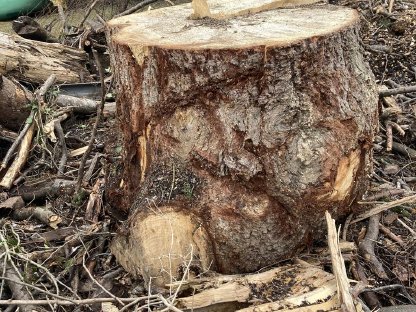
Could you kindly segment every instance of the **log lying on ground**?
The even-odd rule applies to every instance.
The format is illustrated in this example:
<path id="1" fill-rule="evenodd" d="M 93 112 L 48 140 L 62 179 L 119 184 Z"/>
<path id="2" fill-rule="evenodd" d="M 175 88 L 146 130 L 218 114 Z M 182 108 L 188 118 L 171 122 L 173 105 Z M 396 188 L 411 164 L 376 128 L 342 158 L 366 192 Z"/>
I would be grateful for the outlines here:
<path id="1" fill-rule="evenodd" d="M 93 114 L 97 113 L 97 109 L 101 102 L 86 98 L 77 97 L 61 94 L 56 96 L 55 102 L 58 106 L 66 108 L 71 108 L 74 113 L 83 114 Z M 104 107 L 104 115 L 115 115 L 115 103 L 106 103 Z"/>
<path id="2" fill-rule="evenodd" d="M 0 74 L 0 125 L 10 130 L 17 131 L 22 127 L 24 122 L 29 115 L 30 111 L 30 103 L 33 99 L 33 94 L 13 79 L 9 79 L 5 77 Z"/>
<path id="3" fill-rule="evenodd" d="M 377 122 L 377 91 L 372 73 L 361 55 L 358 37 L 359 13 L 350 9 L 326 5 L 268 11 L 221 20 L 207 19 L 191 20 L 192 7 L 188 4 L 119 18 L 109 22 L 108 29 L 113 71 L 117 82 L 118 105 L 125 148 L 122 210 L 130 210 L 129 222 L 113 243 L 112 250 L 122 265 L 130 272 L 143 275 L 154 284 L 163 285 L 167 280 L 179 278 L 184 265 L 190 261 L 203 270 L 209 267 L 223 273 L 249 272 L 291 256 L 316 238 L 322 237 L 325 210 L 329 210 L 334 218 L 348 214 L 355 208 L 354 203 L 364 190 L 371 165 L 371 145 Z M 216 5 L 233 12 L 236 1 L 208 1 L 213 11 Z"/>
<path id="4" fill-rule="evenodd" d="M 0 74 L 12 76 L 19 80 L 29 81 L 29 82 L 41 84 L 52 74 L 56 74 L 58 83 L 82 82 L 91 80 L 89 73 L 84 66 L 88 59 L 87 55 L 84 51 L 76 49 L 56 43 L 47 43 L 28 40 L 16 35 L 8 35 L 4 33 L 0 33 L 0 69 Z"/>

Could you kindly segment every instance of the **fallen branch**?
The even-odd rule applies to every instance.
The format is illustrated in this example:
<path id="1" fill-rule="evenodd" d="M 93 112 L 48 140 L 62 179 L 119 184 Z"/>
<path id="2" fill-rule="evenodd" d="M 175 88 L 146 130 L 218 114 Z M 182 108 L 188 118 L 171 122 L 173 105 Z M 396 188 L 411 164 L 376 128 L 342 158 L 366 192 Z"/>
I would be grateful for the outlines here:
<path id="1" fill-rule="evenodd" d="M 58 167 L 58 174 L 64 174 L 65 170 L 65 166 L 67 161 L 68 155 L 65 139 L 65 136 L 60 122 L 59 119 L 56 123 L 55 121 L 55 128 L 54 126 L 56 133 L 57 133 L 61 148 L 61 156 Z"/>
<path id="2" fill-rule="evenodd" d="M 408 93 L 416 92 L 416 86 L 406 86 L 404 87 L 400 87 L 392 89 L 384 90 L 379 91 L 379 95 L 382 97 L 394 95 Z"/>
<path id="3" fill-rule="evenodd" d="M 379 232 L 379 228 L 380 214 L 371 215 L 368 225 L 367 231 L 365 237 L 362 242 L 359 243 L 359 249 L 360 253 L 369 265 L 372 271 L 379 277 L 383 279 L 387 279 L 388 277 L 381 263 L 376 256 L 374 251 L 374 247 L 378 237 Z"/>
<path id="4" fill-rule="evenodd" d="M 369 285 L 369 283 L 365 272 L 364 269 L 358 261 L 354 261 L 351 267 L 351 271 L 353 275 L 353 276 L 356 280 L 360 280 L 363 284 L 363 288 Z M 362 290 L 360 290 L 356 295 L 357 297 L 359 293 L 361 293 L 365 302 L 372 310 L 377 309 L 381 307 L 381 305 L 376 294 L 375 293 L 370 291 L 362 293 Z"/>
<path id="5" fill-rule="evenodd" d="M 382 224 L 380 222 L 379 227 L 380 229 L 383 233 L 394 241 L 398 243 L 402 248 L 406 248 L 406 245 L 404 241 L 399 237 L 395 234 L 389 229 Z"/>
<path id="6" fill-rule="evenodd" d="M 47 207 L 38 207 L 30 207 L 14 210 L 12 213 L 12 217 L 16 220 L 20 221 L 25 220 L 33 216 L 34 217 L 43 223 L 55 229 L 56 229 L 58 224 L 62 222 L 62 218 L 53 212 Z"/>
<path id="7" fill-rule="evenodd" d="M 382 198 L 394 196 L 399 195 L 406 193 L 406 190 L 402 189 L 388 189 L 366 197 L 365 200 L 366 201 L 374 201 L 378 200 Z M 360 202 L 360 204 L 366 203 L 364 202 Z"/>
<path id="8" fill-rule="evenodd" d="M 398 222 L 399 223 L 410 232 L 414 239 L 415 237 L 416 239 L 416 232 L 410 227 L 408 225 L 398 218 L 397 220 Z"/>
<path id="9" fill-rule="evenodd" d="M 416 159 L 416 150 L 413 149 L 403 144 L 395 142 L 393 142 L 392 145 L 392 149 L 403 155 L 408 157 L 411 159 Z"/>
<path id="10" fill-rule="evenodd" d="M 407 203 L 411 203 L 416 201 L 416 195 L 412 195 L 400 199 L 382 204 L 362 214 L 358 215 L 356 219 L 351 222 L 351 224 L 355 223 L 370 217 L 379 213 L 398 206 Z"/>
<path id="11" fill-rule="evenodd" d="M 85 114 L 93 114 L 97 112 L 97 107 L 99 106 L 99 102 L 86 98 L 82 98 L 66 95 L 60 94 L 55 97 L 55 102 L 58 106 L 67 108 L 71 108 L 74 113 Z"/>
<path id="12" fill-rule="evenodd" d="M 90 194 L 85 213 L 85 219 L 94 223 L 97 223 L 101 212 L 103 191 L 105 183 L 105 178 L 101 177 L 96 180 L 96 181 Z"/>

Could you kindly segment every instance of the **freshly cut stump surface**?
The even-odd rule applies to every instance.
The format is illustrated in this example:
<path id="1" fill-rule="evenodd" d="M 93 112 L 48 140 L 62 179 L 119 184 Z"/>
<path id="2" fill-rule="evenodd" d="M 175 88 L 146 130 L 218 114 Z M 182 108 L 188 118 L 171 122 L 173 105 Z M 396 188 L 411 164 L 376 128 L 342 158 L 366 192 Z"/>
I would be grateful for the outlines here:
<path id="1" fill-rule="evenodd" d="M 356 11 L 342 7 L 323 5 L 265 11 L 250 15 L 234 16 L 232 2 L 209 1 L 213 13 L 220 5 L 225 16 L 229 5 L 231 18 L 213 19 L 191 19 L 192 10 L 190 4 L 132 15 L 109 21 L 108 30 L 112 52 L 112 64 L 118 87 L 118 110 L 124 142 L 124 176 L 117 208 L 131 213 L 124 230 L 114 241 L 112 249 L 123 266 L 131 272 L 144 275 L 148 281 L 151 277 L 163 277 L 151 282 L 162 285 L 179 277 L 188 265 L 193 270 L 213 269 L 223 273 L 254 271 L 292 256 L 325 232 L 324 212 L 328 209 L 335 218 L 350 214 L 365 188 L 371 165 L 371 145 L 377 122 L 377 93 L 372 73 L 362 57 L 358 36 L 359 17 Z"/>

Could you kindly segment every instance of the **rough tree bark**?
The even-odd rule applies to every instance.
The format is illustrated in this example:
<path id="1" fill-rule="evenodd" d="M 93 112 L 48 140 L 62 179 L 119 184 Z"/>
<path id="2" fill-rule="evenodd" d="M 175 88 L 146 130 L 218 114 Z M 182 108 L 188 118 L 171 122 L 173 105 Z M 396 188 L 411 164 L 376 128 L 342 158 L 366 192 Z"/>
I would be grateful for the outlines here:
<path id="1" fill-rule="evenodd" d="M 85 67 L 87 60 L 87 55 L 84 51 L 69 47 L 56 43 L 47 43 L 25 39 L 16 35 L 8 35 L 4 33 L 0 33 L 0 74 L 11 76 L 17 79 L 31 82 L 41 84 L 52 74 L 56 74 L 58 83 L 71 83 L 91 80 L 90 76 Z"/>
<path id="2" fill-rule="evenodd" d="M 355 209 L 354 203 L 365 189 L 367 175 L 370 171 L 372 141 L 377 122 L 377 92 L 371 71 L 363 59 L 358 38 L 359 15 L 355 10 L 327 5 L 265 11 L 249 15 L 235 16 L 232 5 L 237 1 L 209 1 L 211 13 L 221 6 L 222 13 L 230 9 L 231 18 L 215 19 L 190 19 L 191 5 L 166 8 L 120 18 L 109 22 L 108 34 L 111 44 L 112 65 L 118 88 L 118 110 L 124 142 L 124 174 L 119 209 L 129 210 L 129 221 L 113 243 L 112 249 L 123 266 L 131 272 L 144 275 L 147 280 L 160 285 L 179 276 L 187 265 L 202 270 L 209 268 L 224 273 L 253 271 L 291 256 L 310 243 L 312 239 L 321 237 L 325 227 L 324 213 L 328 209 L 334 217 L 341 217 Z"/>

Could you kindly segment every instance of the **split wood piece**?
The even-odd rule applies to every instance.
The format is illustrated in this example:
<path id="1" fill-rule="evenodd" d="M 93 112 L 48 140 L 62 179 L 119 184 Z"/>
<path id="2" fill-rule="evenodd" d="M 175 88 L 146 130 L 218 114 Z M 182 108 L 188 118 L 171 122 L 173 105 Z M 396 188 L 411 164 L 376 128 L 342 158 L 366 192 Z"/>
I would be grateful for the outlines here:
<path id="1" fill-rule="evenodd" d="M 298 265 L 287 265 L 260 273 L 247 275 L 223 276 L 208 278 L 202 284 L 198 285 L 198 280 L 191 280 L 192 288 L 203 289 L 191 296 L 183 298 L 178 298 L 176 305 L 179 309 L 190 311 L 236 311 L 245 312 L 254 311 L 258 312 L 265 311 L 283 311 L 303 309 L 307 311 L 316 311 L 320 310 L 329 311 L 337 311 L 341 308 L 336 294 L 337 290 L 336 281 L 333 275 L 324 271 L 317 267 L 305 264 Z M 239 310 L 239 307 L 249 304 L 254 301 L 256 305 Z"/>
<path id="2" fill-rule="evenodd" d="M 69 117 L 69 114 L 67 113 L 62 113 L 62 114 L 47 122 L 43 127 L 43 131 L 47 137 L 52 141 L 50 142 L 56 143 L 58 140 L 55 133 L 55 128 L 57 123 L 61 124 L 60 123 L 65 120 Z"/>
<path id="3" fill-rule="evenodd" d="M 72 83 L 92 80 L 89 73 L 85 67 L 88 58 L 87 54 L 83 51 L 56 43 L 47 43 L 25 39 L 16 35 L 9 35 L 4 33 L 0 33 L 0 55 L 3 55 L 0 59 L 0 74 L 8 75 L 20 80 L 41 84 L 52 74 L 56 75 L 58 83 Z"/>
<path id="4" fill-rule="evenodd" d="M 94 223 L 97 223 L 99 219 L 102 208 L 102 199 L 105 182 L 105 180 L 103 177 L 99 177 L 95 183 L 91 193 L 90 194 L 85 213 L 85 219 Z"/>
<path id="5" fill-rule="evenodd" d="M 7 189 L 10 189 L 14 181 L 17 177 L 25 164 L 29 154 L 32 141 L 34 134 L 35 124 L 36 123 L 32 122 L 23 138 L 20 146 L 19 151 L 15 158 L 13 162 L 0 182 L 0 186 L 1 186 Z"/>
<path id="6" fill-rule="evenodd" d="M 88 148 L 88 146 L 86 146 L 73 150 L 71 150 L 69 154 L 70 157 L 75 157 L 83 155 L 87 150 Z"/>
<path id="7" fill-rule="evenodd" d="M 40 207 L 34 206 L 36 207 L 30 207 L 14 210 L 12 214 L 13 219 L 20 221 L 28 219 L 34 217 L 38 220 L 54 229 L 57 229 L 59 223 L 63 222 L 62 221 L 61 217 L 56 214 L 49 209 L 52 207 Z"/>
<path id="8" fill-rule="evenodd" d="M 227 1 L 207 0 L 192 0 L 192 6 L 193 12 L 190 16 L 197 19 L 200 18 L 227 19 L 240 16 L 259 13 L 265 11 L 298 6 L 316 3 L 322 0 L 259 0 L 255 1 L 249 0 L 231 0 Z"/>
<path id="9" fill-rule="evenodd" d="M 378 92 L 371 72 L 360 53 L 358 34 L 359 16 L 355 10 L 327 5 L 268 11 L 220 20 L 207 19 L 191 20 L 191 3 L 122 17 L 108 22 L 110 56 L 118 94 L 118 110 L 124 141 L 124 184 L 117 208 L 131 213 L 125 228 L 111 248 L 119 260 L 133 275 L 144 274 L 147 279 L 158 276 L 162 279 L 152 280 L 162 286 L 171 279 L 181 279 L 180 270 L 191 245 L 202 268 L 209 268 L 224 273 L 252 272 L 293 255 L 315 238 L 322 238 L 325 211 L 330 209 L 336 218 L 352 213 L 356 197 L 360 198 L 366 187 L 371 166 L 371 148 L 375 129 L 378 123 L 377 112 Z M 215 7 L 224 7 L 223 14 L 232 14 L 240 9 L 236 1 L 209 1 L 211 14 Z M 165 262 L 170 254 L 185 257 L 175 260 L 170 268 Z M 176 237 L 178 228 L 182 234 L 173 243 L 174 249 L 170 250 L 172 233 Z M 168 221 L 161 221 L 164 215 L 172 217 L 173 232 Z M 199 234 L 204 242 L 198 245 L 193 240 Z M 169 274 L 160 274 L 164 268 Z"/>
<path id="10" fill-rule="evenodd" d="M 403 198 L 389 202 L 380 205 L 375 207 L 368 211 L 357 216 L 356 219 L 351 222 L 351 223 L 355 223 L 370 217 L 379 213 L 406 203 L 412 203 L 416 201 L 416 195 L 410 195 L 412 196 L 407 196 Z"/>
<path id="11" fill-rule="evenodd" d="M 331 253 L 332 263 L 332 270 L 334 275 L 337 282 L 337 292 L 339 301 L 342 307 L 342 310 L 346 312 L 356 312 L 356 308 L 350 291 L 350 286 L 345 267 L 345 264 L 341 252 L 339 248 L 339 235 L 336 228 L 335 221 L 327 210 L 326 215 L 326 219 L 328 231 L 328 245 Z"/>
<path id="12" fill-rule="evenodd" d="M 358 249 L 357 245 L 353 242 L 344 241 L 340 241 L 339 243 L 338 241 L 338 247 L 341 253 L 341 254 L 346 253 L 355 253 L 359 250 Z M 326 248 L 319 248 L 315 251 L 314 249 L 314 254 L 315 252 L 321 256 L 325 256 L 330 254 L 331 252 L 329 248 L 330 247 Z"/>
<path id="13" fill-rule="evenodd" d="M 22 126 L 26 119 L 29 115 L 31 110 L 30 104 L 33 100 L 33 94 L 25 88 L 18 82 L 14 79 L 9 79 L 0 74 L 0 125 L 10 130 L 14 131 L 18 131 Z"/>
<path id="14" fill-rule="evenodd" d="M 26 121 L 26 122 L 23 128 L 8 150 L 2 161 L 0 169 L 4 169 L 7 168 L 9 162 L 13 157 L 16 150 L 20 145 L 22 141 L 26 135 L 29 129 L 32 125 L 33 124 L 33 120 L 35 117 L 35 110 L 33 109 L 30 114 Z"/>
<path id="15" fill-rule="evenodd" d="M 380 214 L 376 214 L 371 216 L 369 220 L 367 231 L 364 239 L 359 244 L 359 250 L 361 254 L 368 264 L 370 268 L 378 277 L 383 279 L 387 279 L 388 277 L 384 269 L 382 263 L 378 259 L 375 254 L 374 248 L 378 238 L 379 230 L 379 226 Z"/>

